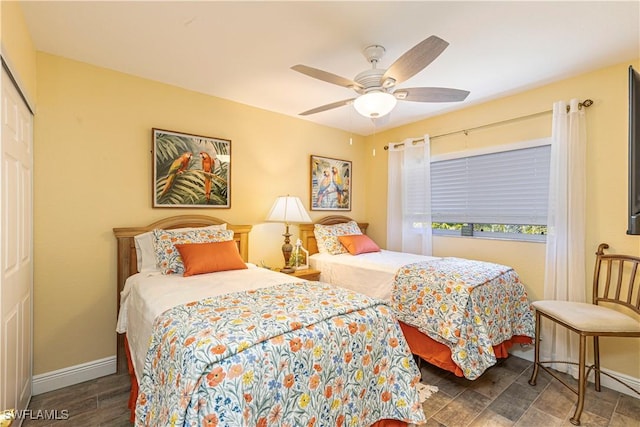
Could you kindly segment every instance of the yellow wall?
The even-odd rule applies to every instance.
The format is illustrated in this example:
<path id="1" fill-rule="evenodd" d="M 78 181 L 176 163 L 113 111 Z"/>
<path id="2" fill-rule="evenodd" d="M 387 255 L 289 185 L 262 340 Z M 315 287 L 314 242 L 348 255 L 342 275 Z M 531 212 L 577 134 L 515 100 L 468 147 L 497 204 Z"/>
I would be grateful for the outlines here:
<path id="1" fill-rule="evenodd" d="M 387 155 L 383 145 L 429 134 L 434 136 L 549 110 L 555 101 L 576 98 L 593 100 L 594 104 L 586 110 L 588 147 L 587 158 L 586 272 L 588 295 L 590 295 L 592 270 L 598 243 L 609 242 L 611 252 L 640 254 L 640 237 L 626 235 L 627 223 L 628 96 L 627 85 L 628 65 L 640 69 L 640 59 L 632 61 L 550 84 L 545 86 L 397 128 L 367 138 L 367 219 L 370 224 L 369 233 L 377 242 L 386 243 Z M 545 244 L 456 237 L 434 237 L 434 256 L 458 256 L 492 261 L 514 266 L 526 285 L 532 301 L 543 298 Z M 551 113 L 503 125 L 432 139 L 432 155 L 545 137 L 551 134 Z M 625 340 L 602 339 L 603 366 L 640 379 L 640 341 L 631 339 Z M 375 148 L 376 156 L 371 155 Z"/>
<path id="2" fill-rule="evenodd" d="M 0 1 L 0 34 L 3 54 L 31 105 L 37 105 L 35 124 L 34 371 L 35 375 L 114 355 L 115 345 L 115 243 L 112 227 L 147 224 L 170 214 L 207 213 L 234 223 L 255 224 L 251 235 L 250 260 L 279 266 L 282 225 L 262 222 L 275 197 L 287 193 L 300 196 L 308 207 L 310 153 L 352 160 L 355 174 L 353 209 L 350 216 L 370 223 L 369 232 L 383 246 L 386 240 L 386 153 L 382 146 L 426 133 L 437 135 L 550 109 L 554 100 L 591 97 L 596 103 L 587 110 L 588 136 L 587 278 L 590 274 L 597 243 L 607 241 L 615 252 L 640 253 L 640 237 L 626 235 L 627 98 L 626 63 L 363 138 L 355 136 L 353 146 L 348 143 L 350 134 L 250 107 L 45 54 L 35 54 L 18 2 Z M 232 209 L 151 209 L 151 127 L 156 127 L 232 140 Z M 543 298 L 544 244 L 435 237 L 434 254 L 480 258 L 515 266 L 533 299 Z M 432 140 L 433 154 L 541 137 L 550 134 L 550 115 L 511 124 Z M 604 352 L 604 366 L 640 379 L 637 361 L 640 345 L 633 339 Z M 323 216 L 323 212 L 311 212 L 313 220 Z M 640 69 L 640 60 L 634 60 L 633 65 Z"/>
<path id="3" fill-rule="evenodd" d="M 36 94 L 36 53 L 30 36 L 28 32 L 22 11 L 17 1 L 10 1 L 2 0 L 0 3 L 0 38 L 3 58 L 8 64 L 14 77 L 18 82 L 22 91 L 31 107 L 34 107 Z"/>
<path id="4" fill-rule="evenodd" d="M 364 138 L 357 137 L 349 144 L 349 133 L 316 125 L 312 123 L 46 54 L 37 53 L 38 111 L 35 121 L 35 236 L 34 373 L 38 374 L 114 355 L 115 348 L 116 290 L 116 242 L 112 232 L 113 227 L 145 225 L 168 215 L 192 213 L 214 215 L 234 224 L 254 224 L 249 254 L 251 262 L 280 266 L 283 262 L 280 247 L 283 241 L 284 224 L 264 224 L 264 219 L 276 197 L 287 193 L 298 196 L 309 207 L 309 186 L 310 154 L 353 160 L 354 171 L 364 170 Z M 152 209 L 152 195 L 151 131 L 153 127 L 232 140 L 231 209 Z M 358 218 L 365 218 L 365 181 L 359 178 L 353 182 L 355 195 L 351 213 Z M 322 217 L 324 212 L 312 212 L 312 218 Z"/>

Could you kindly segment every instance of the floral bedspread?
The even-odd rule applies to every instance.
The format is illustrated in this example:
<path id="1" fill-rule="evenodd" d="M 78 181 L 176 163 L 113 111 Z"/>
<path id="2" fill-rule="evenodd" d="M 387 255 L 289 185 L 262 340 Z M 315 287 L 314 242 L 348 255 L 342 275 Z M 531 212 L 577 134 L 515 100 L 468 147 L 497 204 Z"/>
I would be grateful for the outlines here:
<path id="1" fill-rule="evenodd" d="M 175 425 L 202 426 L 367 426 L 380 419 L 395 419 L 417 424 L 425 421 L 415 386 L 420 377 L 400 328 L 389 307 L 379 301 L 320 282 L 302 282 L 209 298 L 172 308 L 157 318 L 140 385 L 136 411 L 136 425 L 163 426 Z"/>
<path id="2" fill-rule="evenodd" d="M 499 344 L 515 335 L 534 337 L 534 313 L 527 297 L 526 291 L 516 272 L 510 267 L 491 263 L 455 258 L 444 258 L 406 265 L 397 272 L 392 293 L 392 305 L 400 321 L 415 327 L 433 339 L 448 346 L 451 350 L 453 360 L 462 370 L 466 378 L 474 380 L 497 361 L 492 347 Z"/>

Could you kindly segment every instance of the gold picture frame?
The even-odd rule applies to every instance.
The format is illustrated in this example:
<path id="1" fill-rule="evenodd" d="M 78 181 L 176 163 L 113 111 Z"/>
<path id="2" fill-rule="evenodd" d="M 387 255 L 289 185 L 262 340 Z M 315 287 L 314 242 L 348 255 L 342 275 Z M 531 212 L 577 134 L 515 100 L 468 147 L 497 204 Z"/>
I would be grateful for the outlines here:
<path id="1" fill-rule="evenodd" d="M 314 155 L 310 155 L 310 209 L 313 211 L 351 211 L 352 189 L 352 161 L 325 157 Z"/>
<path id="2" fill-rule="evenodd" d="M 152 132 L 153 184 L 152 189 L 153 207 L 170 207 L 183 208 L 187 207 L 206 208 L 230 208 L 231 144 L 230 140 L 209 137 L 153 128 Z"/>

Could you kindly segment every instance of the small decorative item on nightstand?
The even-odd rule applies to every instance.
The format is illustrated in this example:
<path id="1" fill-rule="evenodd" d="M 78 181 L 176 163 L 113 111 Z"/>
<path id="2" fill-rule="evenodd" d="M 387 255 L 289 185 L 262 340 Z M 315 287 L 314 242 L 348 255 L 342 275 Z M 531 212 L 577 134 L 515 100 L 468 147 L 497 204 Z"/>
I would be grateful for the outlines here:
<path id="1" fill-rule="evenodd" d="M 309 268 L 308 259 L 308 251 L 302 247 L 302 241 L 299 239 L 297 239 L 296 244 L 292 252 L 290 260 L 290 266 L 297 270 L 303 270 Z"/>

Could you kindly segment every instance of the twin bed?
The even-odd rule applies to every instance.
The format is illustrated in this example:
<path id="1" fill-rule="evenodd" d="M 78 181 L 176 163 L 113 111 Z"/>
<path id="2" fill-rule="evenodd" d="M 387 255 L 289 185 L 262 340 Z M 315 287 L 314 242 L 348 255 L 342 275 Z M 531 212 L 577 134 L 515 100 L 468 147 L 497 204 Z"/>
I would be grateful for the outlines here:
<path id="1" fill-rule="evenodd" d="M 208 261 L 216 257 L 210 250 L 217 250 L 225 244 L 227 252 L 220 259 L 234 255 L 246 262 L 250 226 L 233 226 L 211 216 L 189 215 L 165 219 L 146 226 L 114 229 L 118 244 L 118 365 L 120 370 L 127 368 L 131 376 L 132 390 L 129 403 L 136 425 L 197 425 L 201 426 L 274 425 L 323 425 L 390 426 L 424 422 L 424 415 L 416 388 L 420 375 L 398 323 L 387 305 L 378 300 L 324 283 L 310 282 L 243 263 L 203 266 L 203 259 L 186 257 L 184 250 L 205 248 Z M 143 257 L 150 252 L 141 246 L 152 237 L 157 246 L 166 244 L 153 263 Z M 176 249 L 182 254 L 184 263 L 176 270 Z M 235 253 L 230 255 L 226 242 L 231 242 Z M 162 274 L 164 273 L 183 270 L 183 274 Z"/>
<path id="2" fill-rule="evenodd" d="M 300 237 L 310 254 L 310 266 L 321 271 L 320 280 L 387 301 L 392 306 L 413 354 L 436 366 L 472 380 L 477 378 L 500 358 L 506 358 L 510 347 L 515 344 L 530 344 L 534 335 L 534 312 L 528 300 L 525 288 L 513 268 L 496 264 L 457 258 L 439 258 L 381 250 L 375 246 L 362 253 L 354 254 L 329 243 L 327 250 L 322 251 L 323 242 L 318 241 L 319 235 L 326 240 L 345 233 L 359 232 L 366 235 L 367 223 L 355 223 L 350 217 L 337 215 L 325 217 L 314 224 L 300 224 Z"/>
<path id="3" fill-rule="evenodd" d="M 311 267 L 321 270 L 321 282 L 310 282 L 247 264 L 249 226 L 230 225 L 216 218 L 200 215 L 170 217 L 144 227 L 114 228 L 118 244 L 118 369 L 130 371 L 132 388 L 129 404 L 137 425 L 327 425 L 391 426 L 425 422 L 416 386 L 421 377 L 411 353 L 435 365 L 472 380 L 478 377 L 515 343 L 530 343 L 534 328 L 533 311 L 516 273 L 509 267 L 454 258 L 424 257 L 387 251 L 366 252 L 359 255 L 318 253 L 318 231 L 335 236 L 366 233 L 366 225 L 342 216 L 326 217 L 316 224 L 300 226 L 300 236 L 310 253 Z M 229 242 L 239 263 L 204 265 L 201 255 L 189 256 L 185 249 L 207 248 L 206 259 L 229 260 L 229 244 L 224 254 L 209 251 Z M 185 261 L 176 271 L 177 249 Z M 154 254 L 150 242 L 165 249 Z"/>

